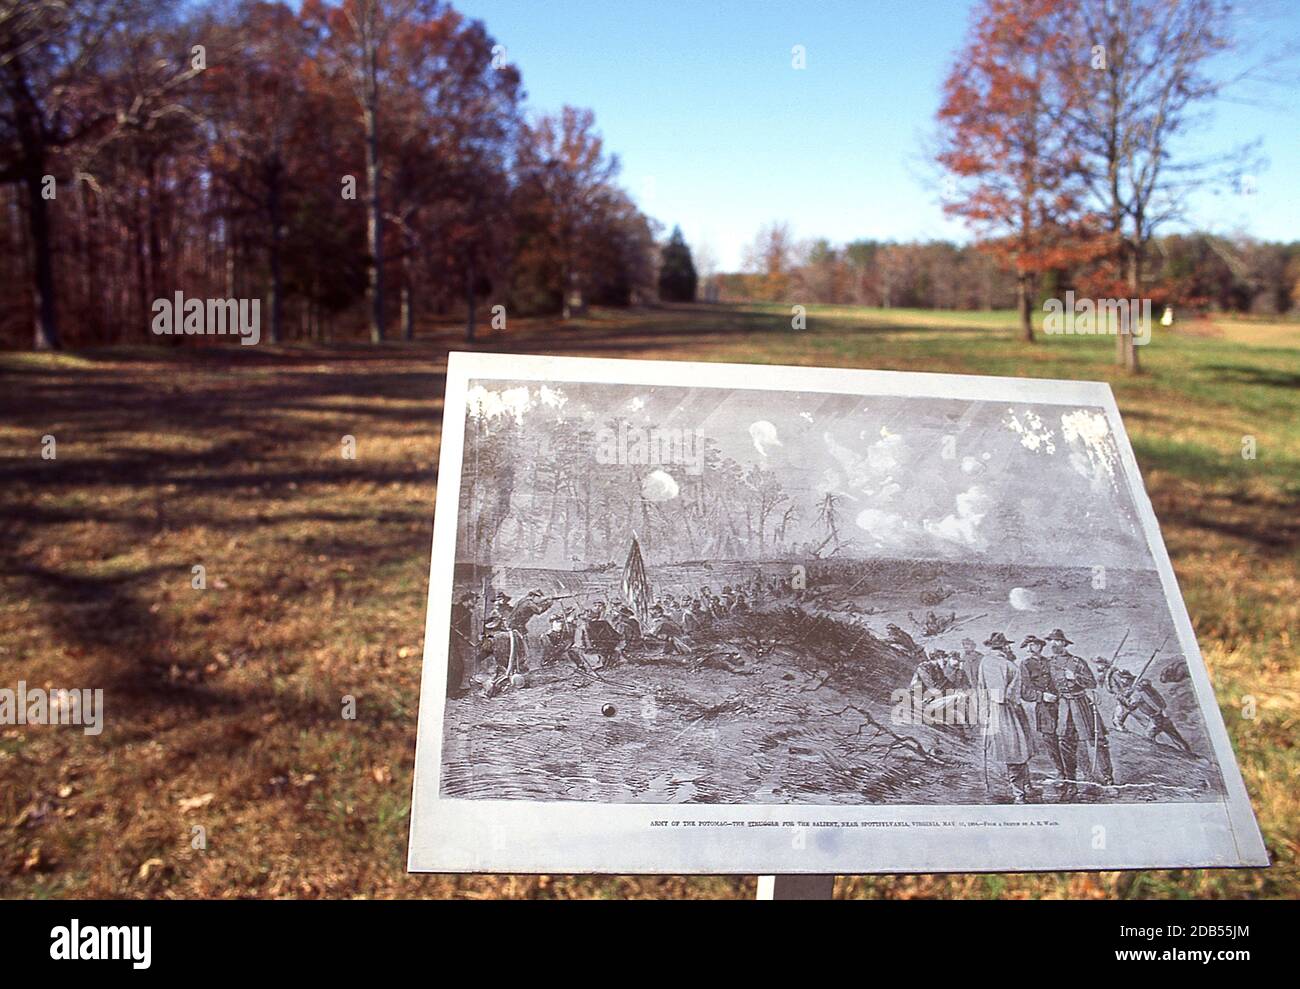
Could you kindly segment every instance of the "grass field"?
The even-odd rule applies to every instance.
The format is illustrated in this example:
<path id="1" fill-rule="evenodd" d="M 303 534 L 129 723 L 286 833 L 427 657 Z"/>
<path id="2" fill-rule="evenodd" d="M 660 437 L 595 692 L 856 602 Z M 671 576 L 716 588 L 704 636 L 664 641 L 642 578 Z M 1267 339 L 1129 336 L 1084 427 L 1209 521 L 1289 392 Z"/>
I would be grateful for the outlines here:
<path id="1" fill-rule="evenodd" d="M 411 877 L 403 871 L 446 348 L 460 346 L 452 331 L 412 344 L 318 348 L 116 349 L 57 355 L 0 354 L 0 686 L 104 687 L 107 726 L 97 738 L 70 727 L 0 727 L 0 895 L 12 897 L 497 897 L 753 897 L 753 878 Z M 1300 693 L 1295 637 L 1300 624 L 1300 322 L 1199 321 L 1160 331 L 1142 354 L 1148 374 L 1131 379 L 1111 368 L 1111 339 L 1054 336 L 1032 346 L 1014 340 L 1010 315 L 810 308 L 807 330 L 791 331 L 786 307 L 702 306 L 628 312 L 600 311 L 570 324 L 521 320 L 482 349 L 618 357 L 740 361 L 1112 380 L 1275 865 L 1268 871 L 840 878 L 838 895 L 900 897 L 1255 897 L 1300 895 L 1300 761 L 1296 748 Z M 356 696 L 357 720 L 341 718 L 341 697 Z M 343 436 L 356 437 L 356 460 L 341 456 Z M 41 458 L 43 436 L 55 437 L 57 458 Z M 191 588 L 193 566 L 205 567 L 206 589 Z M 1242 458 L 1243 437 L 1254 437 L 1256 459 Z"/>

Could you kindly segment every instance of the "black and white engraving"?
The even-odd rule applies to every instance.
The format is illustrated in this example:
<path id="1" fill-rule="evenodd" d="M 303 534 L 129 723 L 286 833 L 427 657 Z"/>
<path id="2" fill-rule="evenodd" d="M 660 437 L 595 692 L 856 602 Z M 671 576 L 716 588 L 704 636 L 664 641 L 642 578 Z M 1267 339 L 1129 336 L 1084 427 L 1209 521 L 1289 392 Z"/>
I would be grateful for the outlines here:
<path id="1" fill-rule="evenodd" d="M 447 801 L 804 807 L 1196 804 L 1226 801 L 1225 775 L 1188 657 L 1142 514 L 1111 415 L 1101 403 L 1018 400 L 1014 387 L 957 395 L 761 388 L 685 374 L 652 383 L 505 376 L 466 377 L 451 586 L 445 640 L 446 678 L 440 718 L 438 798 Z"/>

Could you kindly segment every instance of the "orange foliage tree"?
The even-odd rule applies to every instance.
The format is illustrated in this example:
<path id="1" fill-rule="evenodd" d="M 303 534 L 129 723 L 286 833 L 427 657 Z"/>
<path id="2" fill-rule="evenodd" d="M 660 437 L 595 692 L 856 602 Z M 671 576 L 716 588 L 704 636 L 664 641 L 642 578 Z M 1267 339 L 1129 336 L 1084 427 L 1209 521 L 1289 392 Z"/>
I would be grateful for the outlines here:
<path id="1" fill-rule="evenodd" d="M 1015 273 L 1021 334 L 1026 341 L 1033 341 L 1032 306 L 1040 273 L 1089 259 L 1099 249 L 1086 215 L 1083 164 L 1064 123 L 1072 92 L 1054 71 L 1072 45 L 1065 29 L 1068 0 L 986 0 L 976 11 L 969 37 L 946 78 L 937 118 L 940 131 L 936 160 L 948 175 L 944 212 L 963 219 L 989 251 Z"/>

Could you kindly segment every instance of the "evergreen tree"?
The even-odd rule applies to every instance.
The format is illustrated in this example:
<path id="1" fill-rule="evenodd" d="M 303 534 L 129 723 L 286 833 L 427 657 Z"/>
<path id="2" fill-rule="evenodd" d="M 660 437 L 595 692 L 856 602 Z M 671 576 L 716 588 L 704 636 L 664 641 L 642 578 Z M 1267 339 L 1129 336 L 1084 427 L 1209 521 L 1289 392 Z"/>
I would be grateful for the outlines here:
<path id="1" fill-rule="evenodd" d="M 662 248 L 662 264 L 659 277 L 659 292 L 661 300 L 672 302 L 691 302 L 695 300 L 697 288 L 697 275 L 689 247 L 686 243 L 679 227 L 675 226 L 667 244 Z"/>

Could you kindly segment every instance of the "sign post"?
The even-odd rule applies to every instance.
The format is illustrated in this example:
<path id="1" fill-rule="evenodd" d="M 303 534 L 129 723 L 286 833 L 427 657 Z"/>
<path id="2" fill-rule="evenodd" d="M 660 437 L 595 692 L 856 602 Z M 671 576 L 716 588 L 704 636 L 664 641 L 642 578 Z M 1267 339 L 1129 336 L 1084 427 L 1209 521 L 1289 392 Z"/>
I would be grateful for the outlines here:
<path id="1" fill-rule="evenodd" d="M 829 900 L 834 898 L 834 875 L 794 875 L 758 876 L 757 900 Z"/>

